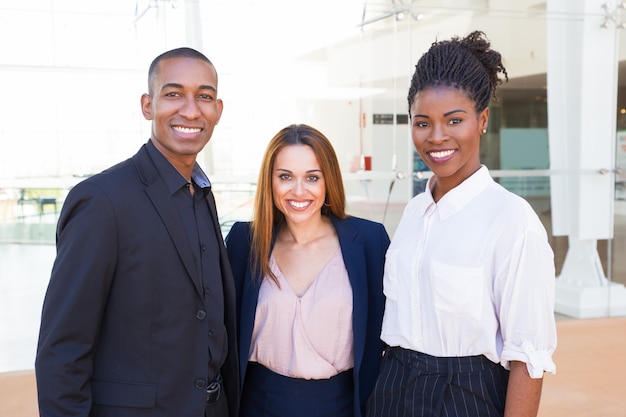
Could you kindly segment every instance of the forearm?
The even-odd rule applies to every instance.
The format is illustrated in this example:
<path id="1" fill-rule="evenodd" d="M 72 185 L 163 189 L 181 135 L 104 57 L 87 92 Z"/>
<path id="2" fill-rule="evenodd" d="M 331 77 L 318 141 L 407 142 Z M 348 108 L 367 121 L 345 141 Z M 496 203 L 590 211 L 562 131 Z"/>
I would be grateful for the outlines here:
<path id="1" fill-rule="evenodd" d="M 536 417 L 537 415 L 541 395 L 543 379 L 534 379 L 529 376 L 525 363 L 518 361 L 510 361 L 510 371 L 504 417 Z"/>

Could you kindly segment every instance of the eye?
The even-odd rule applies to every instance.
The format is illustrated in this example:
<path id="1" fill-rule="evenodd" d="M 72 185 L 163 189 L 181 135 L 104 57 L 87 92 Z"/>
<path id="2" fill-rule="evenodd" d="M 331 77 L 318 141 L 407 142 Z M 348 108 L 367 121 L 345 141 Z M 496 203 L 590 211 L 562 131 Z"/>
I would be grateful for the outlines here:
<path id="1" fill-rule="evenodd" d="M 462 119 L 458 118 L 452 118 L 454 119 L 450 119 L 449 123 L 450 125 L 454 125 L 462 122 Z"/>
<path id="2" fill-rule="evenodd" d="M 165 93 L 165 96 L 168 97 L 180 97 L 181 95 L 180 93 L 173 91 L 172 91 Z"/>
<path id="3" fill-rule="evenodd" d="M 288 174 L 282 173 L 284 174 L 279 174 L 278 178 L 282 181 L 289 181 L 291 178 L 292 177 Z"/>
<path id="4" fill-rule="evenodd" d="M 202 94 L 198 97 L 202 100 L 208 101 L 212 101 L 213 100 L 213 96 L 209 94 Z"/>
<path id="5" fill-rule="evenodd" d="M 424 121 L 419 121 L 415 122 L 414 126 L 419 128 L 423 128 L 428 127 L 428 122 Z"/>
<path id="6" fill-rule="evenodd" d="M 316 182 L 320 180 L 319 176 L 315 175 L 311 175 L 307 177 L 307 181 L 310 182 Z"/>

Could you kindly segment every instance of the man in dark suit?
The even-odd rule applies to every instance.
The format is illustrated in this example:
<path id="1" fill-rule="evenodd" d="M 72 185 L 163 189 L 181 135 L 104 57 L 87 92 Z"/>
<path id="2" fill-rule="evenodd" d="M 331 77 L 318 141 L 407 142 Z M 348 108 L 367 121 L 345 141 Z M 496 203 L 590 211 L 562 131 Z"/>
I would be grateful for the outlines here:
<path id="1" fill-rule="evenodd" d="M 82 182 L 71 190 L 62 209 L 57 231 L 57 254 L 43 308 L 36 362 L 40 417 L 64 416 L 135 417 L 234 417 L 238 414 L 239 383 L 236 338 L 234 284 L 219 225 L 210 182 L 196 162 L 196 156 L 208 142 L 221 115 L 223 104 L 217 96 L 217 73 L 211 62 L 201 53 L 189 48 L 178 48 L 156 57 L 149 69 L 149 92 L 141 97 L 143 116 L 153 124 L 151 138 L 133 157 Z"/>

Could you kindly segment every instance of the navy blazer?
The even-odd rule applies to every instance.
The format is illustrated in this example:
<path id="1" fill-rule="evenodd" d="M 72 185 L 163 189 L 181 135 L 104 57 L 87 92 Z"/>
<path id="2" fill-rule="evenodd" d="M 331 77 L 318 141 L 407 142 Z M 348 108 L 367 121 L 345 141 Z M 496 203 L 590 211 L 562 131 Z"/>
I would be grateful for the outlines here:
<path id="1" fill-rule="evenodd" d="M 384 298 L 382 284 L 385 254 L 390 242 L 388 234 L 382 224 L 359 218 L 351 217 L 341 220 L 330 216 L 337 233 L 344 261 L 349 277 L 353 294 L 354 377 L 354 399 L 355 417 L 359 417 L 365 414 L 365 405 L 375 383 L 384 346 L 380 336 L 384 306 Z M 250 270 L 250 224 L 245 222 L 236 222 L 225 240 L 235 282 L 238 318 L 240 379 L 243 383 L 247 367 L 261 279 Z"/>
<path id="2" fill-rule="evenodd" d="M 134 157 L 80 183 L 71 190 L 63 206 L 57 228 L 57 254 L 44 303 L 36 363 L 36 375 L 41 416 L 160 417 L 204 416 L 209 356 L 208 348 L 209 326 L 207 322 L 204 290 L 182 222 L 169 192 L 144 145 Z M 239 380 L 236 340 L 235 290 L 212 194 L 207 201 L 218 235 L 225 309 L 224 318 L 228 334 L 229 353 L 222 371 L 232 417 L 238 414 Z"/>

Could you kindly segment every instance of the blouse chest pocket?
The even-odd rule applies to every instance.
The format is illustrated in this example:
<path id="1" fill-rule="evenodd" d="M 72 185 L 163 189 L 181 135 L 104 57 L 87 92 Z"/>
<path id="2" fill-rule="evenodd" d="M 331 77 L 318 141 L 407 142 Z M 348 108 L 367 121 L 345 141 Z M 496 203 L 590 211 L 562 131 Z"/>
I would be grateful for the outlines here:
<path id="1" fill-rule="evenodd" d="M 431 265 L 430 276 L 430 282 L 434 297 L 434 305 L 438 313 L 462 316 L 476 320 L 480 320 L 483 306 L 484 288 L 484 267 L 462 267 L 445 264 L 434 260 Z"/>

